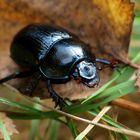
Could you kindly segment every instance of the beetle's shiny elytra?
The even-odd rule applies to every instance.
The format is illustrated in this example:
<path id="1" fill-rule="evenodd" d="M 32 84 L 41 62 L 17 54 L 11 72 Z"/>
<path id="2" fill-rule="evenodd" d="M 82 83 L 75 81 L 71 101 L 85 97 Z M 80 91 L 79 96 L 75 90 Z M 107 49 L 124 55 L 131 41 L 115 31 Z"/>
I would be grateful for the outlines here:
<path id="1" fill-rule="evenodd" d="M 30 82 L 28 87 L 26 88 L 25 92 L 32 94 L 34 90 L 38 84 L 40 80 L 46 81 L 49 93 L 57 105 L 59 104 L 61 108 L 65 102 L 53 89 L 51 84 L 54 83 L 68 82 L 72 78 L 76 80 L 80 79 L 82 83 L 83 83 L 89 87 L 93 87 L 99 83 L 99 78 L 96 66 L 96 62 L 105 63 L 103 64 L 111 65 L 111 62 L 107 61 L 108 60 L 96 59 L 93 54 L 91 55 L 87 44 L 81 41 L 78 37 L 67 31 L 61 28 L 40 24 L 33 24 L 25 27 L 18 32 L 14 38 L 12 42 L 10 50 L 11 54 L 11 57 L 18 65 L 26 67 L 29 70 L 22 72 L 17 72 L 6 77 L 0 80 L 0 83 L 2 83 L 15 78 L 19 78 L 26 77 L 34 75 L 35 78 Z"/>

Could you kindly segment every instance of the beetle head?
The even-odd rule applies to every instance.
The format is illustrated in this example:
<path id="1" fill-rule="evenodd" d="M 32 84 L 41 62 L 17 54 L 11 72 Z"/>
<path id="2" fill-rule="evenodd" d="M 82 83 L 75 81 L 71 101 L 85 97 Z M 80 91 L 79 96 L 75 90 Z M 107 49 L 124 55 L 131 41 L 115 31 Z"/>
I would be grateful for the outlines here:
<path id="1" fill-rule="evenodd" d="M 75 80 L 77 80 L 83 83 L 89 87 L 95 87 L 93 86 L 98 85 L 99 81 L 99 77 L 97 72 L 96 65 L 94 62 L 92 62 L 84 60 L 85 61 L 82 61 L 78 64 L 77 65 L 75 69 L 74 70 L 73 74 L 72 74 Z"/>

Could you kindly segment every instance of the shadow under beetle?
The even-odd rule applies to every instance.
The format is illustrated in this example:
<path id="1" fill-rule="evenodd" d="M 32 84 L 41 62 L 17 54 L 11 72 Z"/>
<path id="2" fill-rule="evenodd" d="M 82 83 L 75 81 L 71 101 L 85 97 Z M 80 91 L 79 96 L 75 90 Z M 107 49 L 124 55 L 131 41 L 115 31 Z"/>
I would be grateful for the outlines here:
<path id="1" fill-rule="evenodd" d="M 34 78 L 25 89 L 25 93 L 29 93 L 29 95 L 32 95 L 40 80 L 44 80 L 46 83 L 50 95 L 55 102 L 56 106 L 59 105 L 61 109 L 66 102 L 53 90 L 52 84 L 63 83 L 67 82 L 72 79 L 77 80 L 83 83 L 89 87 L 93 87 L 99 83 L 99 76 L 97 71 L 96 62 L 100 62 L 114 68 L 116 65 L 109 61 L 101 59 L 97 59 L 91 54 L 87 44 L 81 41 L 78 37 L 67 31 L 61 28 L 40 24 L 32 24 L 25 27 L 16 34 L 11 45 L 10 51 L 11 57 L 18 65 L 23 66 L 29 70 L 21 72 L 16 72 L 0 80 L 0 84 L 9 80 L 16 78 L 21 78 L 28 77 L 34 75 Z"/>

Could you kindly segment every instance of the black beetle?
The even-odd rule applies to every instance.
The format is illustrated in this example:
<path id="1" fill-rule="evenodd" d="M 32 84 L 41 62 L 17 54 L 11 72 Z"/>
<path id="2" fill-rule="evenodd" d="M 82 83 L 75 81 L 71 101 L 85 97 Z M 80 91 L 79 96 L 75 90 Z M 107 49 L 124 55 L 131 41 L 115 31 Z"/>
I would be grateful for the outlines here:
<path id="1" fill-rule="evenodd" d="M 116 67 L 112 63 L 106 60 L 100 59 L 96 59 L 95 56 L 91 55 L 89 50 L 88 45 L 81 41 L 78 37 L 67 31 L 61 28 L 40 24 L 32 24 L 25 27 L 20 31 L 16 35 L 13 40 L 10 50 L 11 54 L 11 57 L 18 65 L 23 66 L 29 70 L 21 72 L 16 72 L 0 80 L 0 84 L 9 80 L 16 78 L 22 78 L 30 76 L 35 75 L 35 77 L 30 83 L 25 92 L 32 93 L 37 86 L 40 80 L 46 81 L 48 90 L 55 103 L 61 107 L 65 104 L 64 100 L 54 91 L 52 87 L 52 83 L 61 83 L 68 82 L 72 78 L 76 80 L 80 80 L 81 82 L 85 84 L 89 87 L 93 87 L 99 83 L 99 76 L 97 72 L 96 62 L 103 63 L 112 67 Z"/>

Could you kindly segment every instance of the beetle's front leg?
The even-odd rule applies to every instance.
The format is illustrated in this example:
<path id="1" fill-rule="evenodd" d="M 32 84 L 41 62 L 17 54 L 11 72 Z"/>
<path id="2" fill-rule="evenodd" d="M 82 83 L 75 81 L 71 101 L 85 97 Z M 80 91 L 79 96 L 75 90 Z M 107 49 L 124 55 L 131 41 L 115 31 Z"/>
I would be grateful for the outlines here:
<path id="1" fill-rule="evenodd" d="M 55 107 L 57 107 L 59 105 L 61 111 L 62 109 L 65 105 L 67 105 L 65 101 L 64 102 L 63 98 L 58 95 L 53 89 L 52 84 L 51 86 L 51 81 L 49 80 L 47 80 L 47 85 L 48 91 L 50 94 L 50 95 L 55 103 Z"/>

